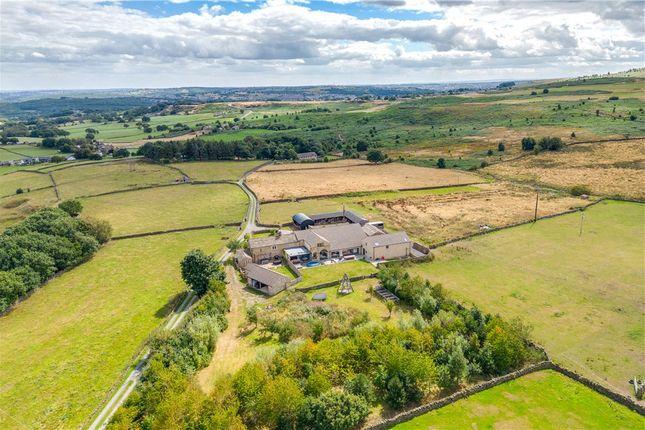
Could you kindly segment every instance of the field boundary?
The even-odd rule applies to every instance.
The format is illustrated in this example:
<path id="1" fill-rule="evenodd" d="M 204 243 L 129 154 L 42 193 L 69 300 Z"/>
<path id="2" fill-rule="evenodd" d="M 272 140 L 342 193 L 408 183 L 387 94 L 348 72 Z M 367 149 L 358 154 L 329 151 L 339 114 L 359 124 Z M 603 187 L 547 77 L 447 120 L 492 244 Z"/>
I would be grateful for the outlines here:
<path id="1" fill-rule="evenodd" d="M 334 169 L 348 168 L 360 166 L 371 166 L 376 164 L 367 162 L 365 163 L 360 163 L 354 164 L 347 166 L 335 166 L 317 167 L 309 168 L 281 169 L 265 170 L 260 173 L 268 173 L 290 171 L 315 170 Z M 308 162 L 310 163 L 290 163 L 293 164 L 301 164 L 305 165 L 314 164 L 328 164 L 324 162 L 314 163 Z M 333 163 L 331 161 L 327 163 Z"/>
<path id="2" fill-rule="evenodd" d="M 28 191 L 21 193 L 22 194 L 15 193 L 7 195 L 0 196 L 0 199 L 3 199 L 18 196 L 22 196 L 30 193 L 31 192 L 48 189 L 53 188 L 53 185 L 48 185 L 50 186 L 46 186 L 37 188 L 29 188 Z"/>
<path id="3" fill-rule="evenodd" d="M 181 232 L 200 230 L 211 229 L 225 227 L 238 227 L 242 224 L 238 222 L 236 223 L 229 223 L 216 225 L 212 224 L 210 225 L 196 226 L 173 229 L 139 233 L 135 233 L 127 235 L 115 236 L 110 239 L 113 240 L 121 240 L 152 236 Z"/>
<path id="4" fill-rule="evenodd" d="M 340 285 L 341 279 L 337 280 L 319 284 L 313 286 L 300 288 L 295 288 L 296 291 L 305 293 L 314 290 L 326 288 L 336 285 Z M 363 280 L 377 277 L 378 273 L 374 273 L 366 275 L 362 275 L 349 278 L 351 282 L 355 282 Z"/>
<path id="5" fill-rule="evenodd" d="M 391 192 L 418 191 L 438 189 L 446 188 L 461 187 L 486 184 L 486 181 L 478 181 L 476 182 L 470 182 L 466 183 L 442 185 L 438 186 L 419 187 L 395 189 L 375 190 L 376 191 L 358 192 L 361 193 L 366 193 L 366 195 L 385 192 Z M 261 203 L 266 204 L 276 203 L 295 202 L 306 200 L 311 200 L 338 197 L 352 197 L 347 194 L 352 194 L 352 192 L 346 192 L 344 193 L 336 193 L 313 196 L 296 197 L 270 200 L 262 200 Z"/>
<path id="6" fill-rule="evenodd" d="M 549 360 L 545 360 L 515 371 L 463 389 L 443 398 L 435 400 L 398 414 L 389 418 L 383 419 L 376 423 L 363 427 L 362 430 L 384 430 L 422 415 L 449 405 L 455 402 L 502 384 L 539 371 L 552 370 L 587 387 L 595 392 L 616 402 L 645 417 L 645 407 L 639 404 L 630 398 L 609 389 Z"/>
<path id="7" fill-rule="evenodd" d="M 61 201 L 60 196 L 57 184 L 51 171 L 46 174 L 48 175 L 53 186 L 57 201 Z"/>

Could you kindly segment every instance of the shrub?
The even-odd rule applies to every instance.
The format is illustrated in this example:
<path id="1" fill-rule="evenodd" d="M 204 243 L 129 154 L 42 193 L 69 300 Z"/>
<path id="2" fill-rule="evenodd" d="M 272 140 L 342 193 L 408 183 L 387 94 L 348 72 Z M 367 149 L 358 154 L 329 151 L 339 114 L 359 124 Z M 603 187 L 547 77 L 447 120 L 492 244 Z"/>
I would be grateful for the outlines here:
<path id="1" fill-rule="evenodd" d="M 130 156 L 130 152 L 128 149 L 124 148 L 119 148 L 113 152 L 113 157 L 116 158 L 126 158 Z"/>
<path id="2" fill-rule="evenodd" d="M 540 150 L 544 150 L 555 151 L 560 150 L 564 146 L 561 138 L 557 137 L 544 137 L 539 140 L 538 146 Z"/>
<path id="3" fill-rule="evenodd" d="M 487 156 L 492 156 L 493 154 L 493 150 L 491 149 L 490 148 L 487 152 Z"/>
<path id="4" fill-rule="evenodd" d="M 549 93 L 549 89 L 548 88 L 544 88 L 542 91 L 543 94 L 547 94 Z"/>
<path id="5" fill-rule="evenodd" d="M 585 185 L 575 185 L 570 189 L 570 193 L 575 196 L 587 195 L 591 194 L 591 191 L 589 187 Z"/>
<path id="6" fill-rule="evenodd" d="M 299 420 L 300 428 L 316 430 L 347 430 L 356 427 L 359 423 L 363 422 L 370 412 L 370 408 L 363 398 L 341 391 L 330 391 L 317 398 L 307 398 L 299 414 Z"/>
<path id="7" fill-rule="evenodd" d="M 619 100 L 619 96 L 611 96 L 607 99 L 611 101 Z"/>
<path id="8" fill-rule="evenodd" d="M 376 400 L 376 395 L 375 386 L 367 376 L 361 373 L 351 379 L 347 380 L 344 386 L 345 390 L 350 393 L 358 396 L 363 398 L 368 404 L 373 404 Z"/>
<path id="9" fill-rule="evenodd" d="M 368 151 L 367 155 L 367 159 L 369 162 L 376 163 L 384 162 L 387 157 L 382 151 L 375 149 Z"/>
<path id="10" fill-rule="evenodd" d="M 503 143 L 499 143 L 498 146 L 498 151 L 500 152 L 504 152 L 505 150 L 505 144 Z"/>
<path id="11" fill-rule="evenodd" d="M 528 151 L 533 150 L 536 144 L 535 139 L 531 137 L 524 137 L 521 142 L 522 148 L 522 150 L 524 150 Z"/>
<path id="12" fill-rule="evenodd" d="M 437 167 L 440 168 L 444 168 L 446 167 L 446 163 L 444 158 L 439 158 L 437 162 Z"/>
<path id="13" fill-rule="evenodd" d="M 101 244 L 105 244 L 111 239 L 112 235 L 112 228 L 109 222 L 91 217 L 85 215 L 80 221 L 80 229 L 85 233 L 95 238 Z"/>
<path id="14" fill-rule="evenodd" d="M 16 193 L 17 194 L 23 194 L 24 192 L 25 191 L 21 188 L 17 188 Z"/>
<path id="15" fill-rule="evenodd" d="M 81 202 L 78 200 L 73 199 L 71 200 L 67 200 L 62 202 L 58 204 L 58 207 L 69 214 L 70 216 L 75 217 L 81 213 L 83 208 Z"/>

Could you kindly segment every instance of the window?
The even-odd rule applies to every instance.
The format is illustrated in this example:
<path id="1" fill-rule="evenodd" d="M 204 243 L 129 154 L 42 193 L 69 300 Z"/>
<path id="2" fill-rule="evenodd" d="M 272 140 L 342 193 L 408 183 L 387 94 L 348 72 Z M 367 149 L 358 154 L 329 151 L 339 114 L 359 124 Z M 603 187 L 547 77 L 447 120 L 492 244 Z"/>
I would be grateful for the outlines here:
<path id="1" fill-rule="evenodd" d="M 274 244 L 272 247 L 273 250 L 276 250 L 277 248 L 276 244 L 275 246 Z"/>

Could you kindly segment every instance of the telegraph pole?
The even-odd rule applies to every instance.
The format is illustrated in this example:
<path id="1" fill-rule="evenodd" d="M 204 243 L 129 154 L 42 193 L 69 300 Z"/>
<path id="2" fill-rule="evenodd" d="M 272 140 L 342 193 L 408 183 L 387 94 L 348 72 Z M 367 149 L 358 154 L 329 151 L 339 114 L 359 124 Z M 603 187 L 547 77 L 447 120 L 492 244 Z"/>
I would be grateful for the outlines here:
<path id="1" fill-rule="evenodd" d="M 579 232 L 579 238 L 582 234 L 583 228 L 583 224 L 585 217 L 584 212 L 582 212 L 581 215 L 580 227 Z"/>
<path id="2" fill-rule="evenodd" d="M 539 192 L 536 191 L 535 212 L 534 210 L 534 222 L 538 221 L 537 220 L 538 208 L 539 196 Z"/>

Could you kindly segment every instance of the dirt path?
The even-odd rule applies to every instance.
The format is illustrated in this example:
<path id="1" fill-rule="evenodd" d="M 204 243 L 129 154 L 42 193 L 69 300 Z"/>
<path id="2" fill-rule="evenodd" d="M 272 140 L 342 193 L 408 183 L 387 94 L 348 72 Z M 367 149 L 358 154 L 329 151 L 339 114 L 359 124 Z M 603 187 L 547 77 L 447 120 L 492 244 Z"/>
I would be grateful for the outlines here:
<path id="1" fill-rule="evenodd" d="M 209 366 L 201 370 L 197 375 L 197 381 L 203 392 L 209 392 L 218 378 L 233 373 L 243 365 L 253 353 L 252 346 L 239 334 L 245 322 L 245 310 L 246 300 L 244 290 L 244 285 L 241 284 L 237 275 L 232 267 L 227 266 L 226 270 L 229 296 L 231 301 L 230 311 L 227 315 L 229 326 L 218 338 L 216 349 Z"/>

